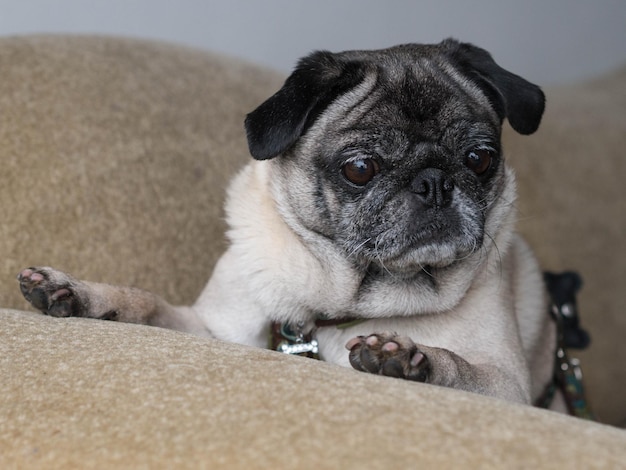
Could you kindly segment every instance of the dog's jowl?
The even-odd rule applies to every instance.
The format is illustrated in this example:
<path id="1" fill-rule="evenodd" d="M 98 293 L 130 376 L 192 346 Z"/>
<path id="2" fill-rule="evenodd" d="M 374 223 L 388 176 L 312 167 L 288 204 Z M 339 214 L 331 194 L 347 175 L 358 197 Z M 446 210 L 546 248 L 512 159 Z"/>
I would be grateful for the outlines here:
<path id="1" fill-rule="evenodd" d="M 35 308 L 53 316 L 80 316 L 155 325 L 265 348 L 271 324 L 286 325 L 299 338 L 311 338 L 322 359 L 363 371 L 462 389 L 530 404 L 551 378 L 555 330 L 547 314 L 541 274 L 531 251 L 515 232 L 515 183 L 513 171 L 507 166 L 501 144 L 501 129 L 505 119 L 518 133 L 531 134 L 538 128 L 544 107 L 544 95 L 538 87 L 497 65 L 487 51 L 469 44 L 448 40 L 436 45 L 409 44 L 377 51 L 317 52 L 303 58 L 280 90 L 248 115 L 245 125 L 252 161 L 232 180 L 226 203 L 229 245 L 201 296 L 192 307 L 173 307 L 156 295 L 141 290 L 82 281 L 51 268 L 27 268 L 18 276 L 23 294 Z"/>

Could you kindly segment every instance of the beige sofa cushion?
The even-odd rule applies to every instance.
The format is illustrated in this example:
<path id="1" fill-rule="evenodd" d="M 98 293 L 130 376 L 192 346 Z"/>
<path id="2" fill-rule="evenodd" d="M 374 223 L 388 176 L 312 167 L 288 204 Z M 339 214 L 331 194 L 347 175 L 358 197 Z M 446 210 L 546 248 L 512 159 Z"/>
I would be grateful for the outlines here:
<path id="1" fill-rule="evenodd" d="M 18 308 L 26 306 L 13 281 L 18 271 L 28 265 L 53 265 L 85 278 L 139 286 L 162 294 L 173 303 L 189 303 L 195 299 L 211 273 L 215 259 L 223 250 L 222 206 L 225 186 L 233 173 L 249 158 L 243 125 L 245 115 L 279 87 L 283 78 L 271 72 L 220 56 L 160 43 L 91 37 L 32 37 L 0 39 L 0 155 L 3 181 L 0 187 L 3 221 L 0 230 L 0 306 Z"/>
<path id="2" fill-rule="evenodd" d="M 617 468 L 626 460 L 626 432 L 555 413 L 448 389 L 370 375 L 309 359 L 203 339 L 158 328 L 76 319 L 55 319 L 32 313 L 0 310 L 0 364 L 3 379 L 0 385 L 0 468 L 360 468 L 524 468 Z"/>

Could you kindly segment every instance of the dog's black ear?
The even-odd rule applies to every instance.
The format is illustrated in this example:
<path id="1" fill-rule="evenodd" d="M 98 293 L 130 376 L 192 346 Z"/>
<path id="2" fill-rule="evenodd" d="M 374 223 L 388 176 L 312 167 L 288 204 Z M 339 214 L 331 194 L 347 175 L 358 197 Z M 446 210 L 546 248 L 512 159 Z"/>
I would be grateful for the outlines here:
<path id="1" fill-rule="evenodd" d="M 513 129 L 522 134 L 531 134 L 536 131 L 539 126 L 545 107 L 545 96 L 539 87 L 497 65 L 490 54 L 485 50 L 468 43 L 460 43 L 454 40 L 448 40 L 443 42 L 448 49 L 451 58 L 465 75 L 484 90 L 501 119 L 507 118 Z"/>
<path id="2" fill-rule="evenodd" d="M 253 111 L 246 116 L 245 125 L 250 153 L 257 160 L 271 159 L 288 150 L 305 132 L 315 119 L 334 99 L 360 82 L 363 78 L 359 62 L 341 62 L 336 55 L 326 51 L 318 51 L 300 60 L 295 70 L 287 79 L 282 88 Z"/>

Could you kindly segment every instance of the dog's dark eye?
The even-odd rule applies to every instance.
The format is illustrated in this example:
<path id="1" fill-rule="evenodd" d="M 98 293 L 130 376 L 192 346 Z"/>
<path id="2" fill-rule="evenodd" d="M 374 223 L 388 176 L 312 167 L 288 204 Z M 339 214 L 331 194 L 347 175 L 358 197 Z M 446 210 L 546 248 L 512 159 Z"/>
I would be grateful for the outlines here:
<path id="1" fill-rule="evenodd" d="M 363 186 L 370 182 L 379 171 L 379 165 L 374 159 L 368 158 L 352 160 L 344 164 L 342 168 L 342 172 L 345 178 L 354 185 Z"/>
<path id="2" fill-rule="evenodd" d="M 465 161 L 465 165 L 476 174 L 480 176 L 487 172 L 491 166 L 493 158 L 493 151 L 486 149 L 476 149 L 469 152 L 466 156 Z"/>

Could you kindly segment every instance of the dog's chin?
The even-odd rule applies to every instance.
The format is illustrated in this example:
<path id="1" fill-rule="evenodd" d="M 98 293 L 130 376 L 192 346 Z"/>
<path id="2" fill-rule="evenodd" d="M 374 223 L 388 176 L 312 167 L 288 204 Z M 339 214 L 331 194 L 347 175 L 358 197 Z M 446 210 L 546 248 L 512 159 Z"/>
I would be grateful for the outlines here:
<path id="1" fill-rule="evenodd" d="M 411 278 L 416 276 L 425 274 L 431 276 L 436 272 L 444 271 L 448 268 L 455 266 L 471 257 L 475 250 L 468 247 L 451 244 L 434 244 L 427 246 L 404 250 L 401 254 L 387 257 L 380 253 L 374 258 L 372 258 L 370 266 L 375 266 L 383 273 L 399 278 Z"/>

